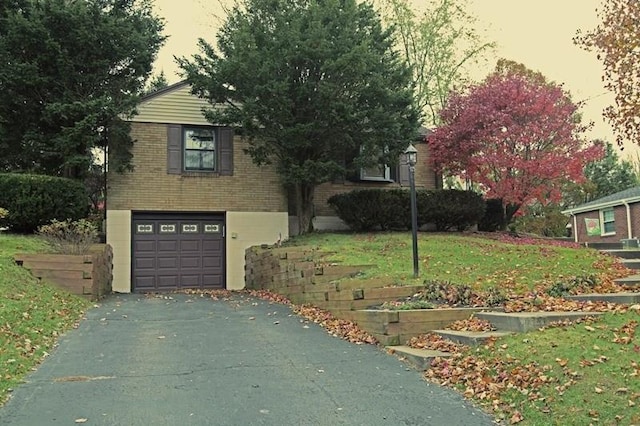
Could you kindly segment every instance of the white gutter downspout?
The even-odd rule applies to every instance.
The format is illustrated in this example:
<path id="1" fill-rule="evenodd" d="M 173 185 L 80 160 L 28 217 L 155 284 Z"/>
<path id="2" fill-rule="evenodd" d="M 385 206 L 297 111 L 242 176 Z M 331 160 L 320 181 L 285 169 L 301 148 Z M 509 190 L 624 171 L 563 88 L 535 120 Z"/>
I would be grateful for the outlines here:
<path id="1" fill-rule="evenodd" d="M 626 208 L 627 227 L 628 229 L 628 239 L 632 239 L 633 238 L 632 233 L 632 226 L 631 217 L 630 206 L 627 200 L 622 201 Z"/>
<path id="2" fill-rule="evenodd" d="M 574 235 L 574 242 L 576 243 L 580 242 L 578 240 L 577 218 L 576 215 L 572 213 L 571 215 L 573 220 L 573 229 L 572 231 Z"/>

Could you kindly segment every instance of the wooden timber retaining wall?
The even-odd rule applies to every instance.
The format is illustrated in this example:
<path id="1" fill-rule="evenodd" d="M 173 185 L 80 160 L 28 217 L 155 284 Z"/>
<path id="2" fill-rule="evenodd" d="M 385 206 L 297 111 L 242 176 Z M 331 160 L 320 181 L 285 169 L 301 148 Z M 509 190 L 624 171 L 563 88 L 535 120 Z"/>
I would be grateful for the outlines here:
<path id="1" fill-rule="evenodd" d="M 94 300 L 98 300 L 111 292 L 112 284 L 112 263 L 113 255 L 111 246 L 107 244 L 95 244 L 86 255 L 38 254 L 16 254 L 14 258 L 15 262 L 29 270 L 35 277 L 48 282 L 71 293 Z"/>
<path id="2" fill-rule="evenodd" d="M 261 247 L 247 248 L 245 256 L 245 283 L 247 289 L 264 289 L 285 296 L 294 304 L 310 304 L 329 311 L 336 317 L 352 321 L 375 337 L 384 345 L 398 345 L 403 344 L 412 337 L 437 329 L 441 329 L 452 322 L 469 318 L 473 313 L 485 309 L 479 308 L 454 308 L 393 311 L 392 310 L 366 309 L 384 302 L 408 297 L 422 290 L 425 286 L 401 286 L 391 287 L 389 282 L 382 279 L 365 279 L 357 277 L 370 265 L 346 266 L 322 262 L 321 253 L 309 247 Z"/>

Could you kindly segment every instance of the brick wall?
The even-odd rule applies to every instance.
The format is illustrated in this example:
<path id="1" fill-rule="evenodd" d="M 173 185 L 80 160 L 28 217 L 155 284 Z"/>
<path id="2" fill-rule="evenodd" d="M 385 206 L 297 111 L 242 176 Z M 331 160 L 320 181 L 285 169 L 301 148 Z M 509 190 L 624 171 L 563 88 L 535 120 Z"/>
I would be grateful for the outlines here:
<path id="1" fill-rule="evenodd" d="M 272 166 L 259 167 L 254 165 L 250 157 L 243 152 L 246 143 L 239 137 L 234 137 L 234 176 L 228 176 L 206 173 L 194 173 L 179 175 L 167 174 L 167 124 L 133 122 L 132 127 L 132 136 L 136 142 L 132 150 L 134 171 L 122 174 L 110 173 L 108 179 L 108 208 L 112 210 L 201 211 L 243 211 L 276 212 L 287 211 L 286 191 L 282 187 L 279 177 Z M 325 202 L 334 194 L 365 188 L 395 188 L 402 187 L 397 183 L 365 182 L 345 182 L 343 183 L 325 183 L 315 189 L 315 215 L 320 216 L 334 216 L 335 212 Z M 416 184 L 418 188 L 433 189 L 437 187 L 436 175 L 428 164 L 429 158 L 427 144 L 421 143 L 415 145 L 418 150 L 419 163 L 416 168 Z"/>
<path id="2" fill-rule="evenodd" d="M 579 242 L 595 242 L 618 243 L 623 239 L 629 238 L 627 216 L 626 206 L 623 205 L 614 207 L 615 227 L 615 234 L 604 236 L 588 236 L 586 231 L 585 218 L 594 219 L 600 219 L 600 215 L 599 210 L 576 214 L 577 226 L 577 234 L 579 238 Z M 640 203 L 630 204 L 631 222 L 631 232 L 633 238 L 640 237 Z"/>
<path id="3" fill-rule="evenodd" d="M 373 188 L 374 189 L 388 189 L 401 187 L 400 183 L 368 182 L 354 182 L 347 181 L 339 183 L 324 183 L 316 188 L 314 206 L 316 216 L 335 216 L 335 211 L 326 202 L 332 195 L 356 190 Z M 418 159 L 419 163 L 416 167 L 415 181 L 417 189 L 436 189 L 438 186 L 438 181 L 435 173 L 429 165 L 429 153 L 427 145 L 424 143 L 414 144 L 418 152 Z"/>
<path id="4" fill-rule="evenodd" d="M 272 167 L 259 167 L 254 165 L 250 157 L 243 152 L 245 144 L 240 137 L 234 137 L 234 176 L 220 176 L 208 173 L 192 173 L 188 175 L 167 175 L 167 126 L 163 124 L 132 122 L 132 136 L 135 141 L 132 151 L 134 171 L 122 174 L 110 173 L 108 179 L 108 208 L 116 210 L 199 211 L 237 211 L 282 212 L 287 211 L 286 195 L 283 190 L 278 176 Z"/>

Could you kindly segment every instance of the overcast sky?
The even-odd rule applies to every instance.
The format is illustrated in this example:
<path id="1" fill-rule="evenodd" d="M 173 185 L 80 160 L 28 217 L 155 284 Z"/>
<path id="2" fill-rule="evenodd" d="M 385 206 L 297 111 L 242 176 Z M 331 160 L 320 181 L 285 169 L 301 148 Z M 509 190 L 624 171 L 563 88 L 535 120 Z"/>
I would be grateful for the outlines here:
<path id="1" fill-rule="evenodd" d="M 550 79 L 565 86 L 576 101 L 587 101 L 583 110 L 584 118 L 595 123 L 589 137 L 615 142 L 610 126 L 602 120 L 602 111 L 614 98 L 604 90 L 601 79 L 602 66 L 593 53 L 586 52 L 574 45 L 572 39 L 578 29 L 587 30 L 594 28 L 598 22 L 595 10 L 601 0 L 468 0 L 469 12 L 478 19 L 478 29 L 483 32 L 486 38 L 497 43 L 496 56 L 485 66 L 472 71 L 475 78 L 480 79 L 487 75 L 495 64 L 495 59 L 501 57 L 521 62 L 530 68 L 541 72 Z M 216 31 L 225 15 L 218 0 L 155 0 L 158 13 L 166 19 L 165 33 L 171 37 L 160 52 L 156 66 L 157 72 L 163 69 L 170 83 L 180 80 L 178 69 L 173 60 L 174 56 L 189 56 L 197 52 L 196 43 L 199 36 L 214 43 Z M 635 155 L 636 149 L 629 145 L 621 155 Z M 424 4 L 423 0 L 412 0 L 417 5 Z"/>

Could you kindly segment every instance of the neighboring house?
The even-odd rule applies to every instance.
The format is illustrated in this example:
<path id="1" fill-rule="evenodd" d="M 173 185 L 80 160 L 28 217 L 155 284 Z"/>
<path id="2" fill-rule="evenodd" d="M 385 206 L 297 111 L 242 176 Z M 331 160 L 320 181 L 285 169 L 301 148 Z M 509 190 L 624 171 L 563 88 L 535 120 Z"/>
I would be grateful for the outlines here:
<path id="1" fill-rule="evenodd" d="M 245 152 L 246 142 L 229 128 L 210 125 L 202 115 L 202 108 L 209 106 L 205 101 L 191 94 L 187 82 L 181 82 L 144 97 L 138 107 L 138 114 L 132 119 L 133 155 L 133 171 L 120 174 L 109 172 L 107 198 L 107 242 L 113 246 L 113 290 L 117 292 L 168 291 L 187 288 L 206 289 L 224 288 L 244 289 L 244 250 L 253 245 L 278 243 L 289 238 L 291 205 L 273 166 L 256 166 Z M 386 168 L 363 170 L 359 180 L 328 183 L 317 188 L 315 204 L 316 226 L 325 230 L 342 226 L 325 202 L 331 194 L 367 187 L 385 188 L 403 186 L 408 175 L 406 164 Z M 417 186 L 435 188 L 438 180 L 427 166 L 426 143 L 418 143 L 419 163 L 416 172 Z"/>
<path id="2" fill-rule="evenodd" d="M 562 213 L 571 215 L 571 223 L 572 233 L 575 242 L 584 243 L 602 242 L 607 243 L 619 243 L 624 240 L 640 238 L 640 187 L 634 187 L 601 198 L 564 211 Z"/>

